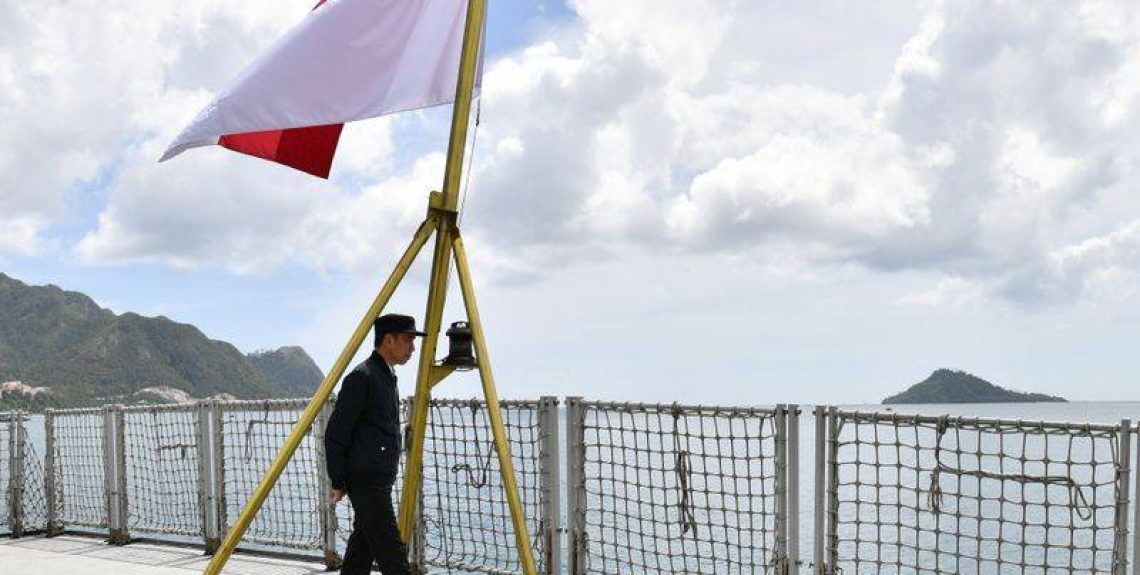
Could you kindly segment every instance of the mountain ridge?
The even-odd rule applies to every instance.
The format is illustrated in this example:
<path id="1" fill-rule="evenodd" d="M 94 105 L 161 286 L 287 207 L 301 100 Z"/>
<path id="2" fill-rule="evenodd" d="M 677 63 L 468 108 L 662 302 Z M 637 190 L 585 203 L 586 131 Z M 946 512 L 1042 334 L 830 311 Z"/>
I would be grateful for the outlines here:
<path id="1" fill-rule="evenodd" d="M 13 390 L 0 394 L 0 408 L 71 407 L 95 405 L 111 400 L 132 403 L 142 399 L 155 400 L 179 395 L 144 393 L 145 397 L 133 397 L 146 389 L 170 388 L 200 399 L 224 394 L 246 399 L 294 396 L 313 390 L 324 375 L 302 348 L 291 346 L 245 355 L 229 342 L 209 338 L 197 326 L 174 321 L 164 316 L 148 317 L 132 312 L 117 314 L 100 306 L 88 295 L 51 285 L 34 287 L 0 272 L 0 382 L 18 381 L 29 387 L 50 387 L 49 392 L 21 398 Z"/>

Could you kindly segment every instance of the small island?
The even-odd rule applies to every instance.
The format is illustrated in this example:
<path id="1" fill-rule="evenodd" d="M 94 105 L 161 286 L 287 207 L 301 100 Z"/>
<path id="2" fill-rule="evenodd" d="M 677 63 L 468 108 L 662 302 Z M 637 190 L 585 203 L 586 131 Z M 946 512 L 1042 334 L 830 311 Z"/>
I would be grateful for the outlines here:
<path id="1" fill-rule="evenodd" d="M 947 403 L 988 403 L 1011 402 L 1067 402 L 1064 398 L 1037 393 L 1018 392 L 1005 389 L 964 371 L 945 369 L 937 369 L 926 379 L 897 394 L 883 399 L 882 404 L 924 404 Z"/>

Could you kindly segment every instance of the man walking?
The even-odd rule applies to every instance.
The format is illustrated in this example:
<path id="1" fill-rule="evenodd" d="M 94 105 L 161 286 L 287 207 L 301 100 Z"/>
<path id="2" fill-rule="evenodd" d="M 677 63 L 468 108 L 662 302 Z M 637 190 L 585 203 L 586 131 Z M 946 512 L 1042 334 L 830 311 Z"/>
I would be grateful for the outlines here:
<path id="1" fill-rule="evenodd" d="M 354 521 L 341 569 L 344 575 L 368 574 L 374 561 L 378 562 L 383 575 L 404 575 L 410 573 L 407 547 L 399 532 L 392 499 L 392 489 L 396 479 L 402 445 L 399 412 L 399 394 L 394 366 L 406 364 L 415 350 L 414 337 L 427 335 L 416 330 L 414 317 L 387 313 L 374 321 L 374 350 L 368 359 L 359 365 L 344 379 L 325 433 L 325 449 L 333 502 L 337 502 L 347 493 L 354 511 Z"/>

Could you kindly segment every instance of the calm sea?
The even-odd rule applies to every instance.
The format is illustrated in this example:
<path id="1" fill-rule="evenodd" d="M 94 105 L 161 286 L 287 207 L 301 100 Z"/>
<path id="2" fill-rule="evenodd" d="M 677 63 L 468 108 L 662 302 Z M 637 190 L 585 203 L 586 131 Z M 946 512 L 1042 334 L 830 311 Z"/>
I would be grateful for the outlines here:
<path id="1" fill-rule="evenodd" d="M 877 404 L 839 406 L 843 409 L 874 411 L 892 410 L 900 413 L 923 414 L 944 414 L 1046 421 L 1075 422 L 1118 423 L 1123 419 L 1128 418 L 1140 422 L 1140 401 L 1134 402 L 1080 402 L 1058 403 L 1002 403 L 980 404 L 923 404 L 886 406 Z"/>

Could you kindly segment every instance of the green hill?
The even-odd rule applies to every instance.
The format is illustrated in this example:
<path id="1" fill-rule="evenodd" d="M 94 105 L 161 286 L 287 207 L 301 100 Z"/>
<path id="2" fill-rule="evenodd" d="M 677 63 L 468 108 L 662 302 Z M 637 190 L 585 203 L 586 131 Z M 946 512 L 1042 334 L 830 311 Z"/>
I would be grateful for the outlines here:
<path id="1" fill-rule="evenodd" d="M 1063 398 L 1037 393 L 1025 393 L 1008 390 L 966 372 L 946 369 L 937 369 L 925 380 L 914 385 L 901 393 L 885 398 L 882 403 L 887 404 L 969 403 L 1026 402 L 1066 402 Z"/>
<path id="2" fill-rule="evenodd" d="M 289 392 L 298 397 L 305 397 L 310 396 L 315 392 L 316 388 L 325 376 L 302 347 L 294 346 L 286 346 L 273 351 L 259 351 L 246 355 L 247 359 L 256 367 L 273 379 L 284 385 Z"/>
<path id="3" fill-rule="evenodd" d="M 301 348 L 283 348 L 288 361 L 277 358 L 282 351 L 261 353 L 250 359 L 228 342 L 209 339 L 198 328 L 162 317 L 145 317 L 132 313 L 119 315 L 100 307 L 86 295 L 52 286 L 30 286 L 0 273 L 0 382 L 20 381 L 31 387 L 50 387 L 50 392 L 31 399 L 7 392 L 0 399 L 0 408 L 95 405 L 111 401 L 130 403 L 155 396 L 142 390 L 159 387 L 175 388 L 195 398 L 227 394 L 240 398 L 258 398 L 293 396 L 314 388 L 323 376 Z M 293 371 L 276 368 L 277 364 L 293 365 Z M 304 386 L 303 378 L 313 378 Z"/>

